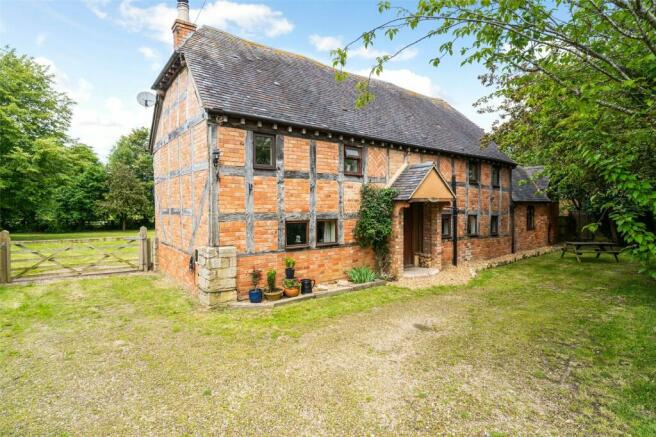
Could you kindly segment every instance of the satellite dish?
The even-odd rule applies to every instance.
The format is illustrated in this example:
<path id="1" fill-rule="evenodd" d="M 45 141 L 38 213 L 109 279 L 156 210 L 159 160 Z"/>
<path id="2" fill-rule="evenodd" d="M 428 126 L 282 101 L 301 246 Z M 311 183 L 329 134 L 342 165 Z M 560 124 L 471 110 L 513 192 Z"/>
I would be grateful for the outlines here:
<path id="1" fill-rule="evenodd" d="M 154 106 L 156 99 L 155 95 L 147 91 L 142 91 L 144 92 L 140 92 L 137 96 L 137 100 L 140 105 L 147 108 Z"/>

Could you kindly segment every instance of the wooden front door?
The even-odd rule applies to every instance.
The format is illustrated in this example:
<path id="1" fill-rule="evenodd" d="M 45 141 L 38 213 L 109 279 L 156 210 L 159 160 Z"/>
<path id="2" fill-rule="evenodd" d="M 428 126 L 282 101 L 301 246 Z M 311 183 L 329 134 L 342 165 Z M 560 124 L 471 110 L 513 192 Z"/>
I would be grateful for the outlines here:
<path id="1" fill-rule="evenodd" d="M 404 210 L 404 266 L 409 266 L 414 265 L 414 254 L 417 253 L 422 252 L 423 246 L 423 204 L 417 203 L 412 205 Z"/>

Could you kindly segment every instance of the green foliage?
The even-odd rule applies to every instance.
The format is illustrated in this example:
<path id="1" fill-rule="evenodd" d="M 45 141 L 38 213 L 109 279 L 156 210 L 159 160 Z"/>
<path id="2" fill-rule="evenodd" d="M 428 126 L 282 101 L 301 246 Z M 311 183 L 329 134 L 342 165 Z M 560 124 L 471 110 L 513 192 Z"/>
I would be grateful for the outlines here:
<path id="1" fill-rule="evenodd" d="M 286 288 L 299 288 L 300 286 L 300 284 L 298 280 L 294 278 L 292 279 L 283 279 L 283 287 Z"/>
<path id="2" fill-rule="evenodd" d="M 146 213 L 151 206 L 148 200 L 148 195 L 143 184 L 135 175 L 129 166 L 121 164 L 115 166 L 108 171 L 108 192 L 102 205 L 110 216 L 119 220 L 122 225 L 122 230 L 126 229 L 128 220 L 135 221 L 139 221 L 147 219 Z"/>
<path id="3" fill-rule="evenodd" d="M 108 161 L 108 191 L 104 205 L 110 217 L 120 221 L 124 230 L 128 221 L 153 223 L 154 219 L 154 198 L 153 189 L 154 185 L 152 157 L 148 151 L 148 128 L 135 129 L 129 134 L 121 137 L 111 151 Z"/>
<path id="4" fill-rule="evenodd" d="M 285 260 L 285 264 L 287 268 L 294 268 L 296 263 L 297 262 L 293 259 L 289 257 L 286 257 Z"/>
<path id="5" fill-rule="evenodd" d="M 267 271 L 267 282 L 269 291 L 275 291 L 276 289 L 276 277 L 277 273 L 275 269 L 271 269 Z"/>
<path id="6" fill-rule="evenodd" d="M 488 70 L 480 79 L 495 90 L 477 103 L 483 111 L 500 111 L 504 118 L 483 141 L 484 146 L 492 140 L 519 163 L 545 165 L 554 194 L 595 215 L 609 218 L 625 242 L 636 246 L 633 252 L 653 274 L 656 255 L 654 220 L 656 216 L 656 19 L 651 3 L 620 1 L 580 2 L 571 0 L 554 2 L 544 0 L 480 2 L 453 0 L 421 0 L 414 10 L 395 8 L 386 0 L 379 3 L 380 12 L 396 11 L 396 17 L 363 33 L 359 39 L 333 53 L 333 63 L 341 72 L 346 64 L 349 47 L 360 42 L 370 46 L 379 32 L 391 40 L 402 30 L 423 30 L 406 48 L 429 37 L 439 39 L 439 45 L 430 62 L 437 67 L 444 56 L 459 55 L 463 64 L 480 64 Z M 358 85 L 358 106 L 371 101 L 368 80 Z M 377 59 L 371 74 L 379 74 L 386 63 L 399 53 L 390 57 Z"/>
<path id="7" fill-rule="evenodd" d="M 13 49 L 6 48 L 0 52 L 0 137 L 0 227 L 11 229 L 33 227 L 51 221 L 57 188 L 65 183 L 72 170 L 72 160 L 67 146 L 68 140 L 66 133 L 70 123 L 72 102 L 63 94 L 54 90 L 53 77 L 46 68 L 27 56 L 18 56 Z"/>
<path id="8" fill-rule="evenodd" d="M 262 276 L 262 274 L 261 270 L 255 269 L 251 271 L 251 283 L 253 287 L 253 288 L 257 288 Z"/>
<path id="9" fill-rule="evenodd" d="M 351 282 L 359 284 L 369 282 L 376 280 L 376 275 L 371 269 L 366 266 L 360 267 L 355 267 L 351 269 L 346 272 L 348 277 Z"/>
<path id="10" fill-rule="evenodd" d="M 389 262 L 388 257 L 389 250 L 388 241 L 392 231 L 392 221 L 393 205 L 394 199 L 397 194 L 396 190 L 391 188 L 379 188 L 365 183 L 362 188 L 359 218 L 354 231 L 356 239 L 361 247 L 372 247 L 376 256 L 377 268 L 379 272 L 383 272 L 387 271 Z"/>

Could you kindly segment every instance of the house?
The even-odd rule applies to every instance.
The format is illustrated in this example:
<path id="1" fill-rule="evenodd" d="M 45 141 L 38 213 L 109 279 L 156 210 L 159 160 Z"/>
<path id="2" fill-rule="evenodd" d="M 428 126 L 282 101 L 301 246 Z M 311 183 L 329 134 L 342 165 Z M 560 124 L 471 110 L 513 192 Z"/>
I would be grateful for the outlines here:
<path id="1" fill-rule="evenodd" d="M 375 265 L 372 250 L 360 248 L 352 235 L 358 215 L 362 184 L 397 187 L 391 244 L 392 273 L 402 276 L 406 267 L 418 265 L 437 269 L 464 261 L 482 259 L 549 244 L 554 224 L 549 200 L 530 179 L 530 169 L 522 170 L 493 144 L 481 149 L 482 130 L 442 100 L 426 97 L 375 79 L 370 86 L 377 99 L 362 109 L 354 109 L 356 76 L 337 83 L 333 69 L 301 56 L 253 43 L 210 27 L 197 28 L 189 20 L 187 0 L 179 0 L 178 17 L 173 26 L 174 52 L 154 83 L 157 96 L 149 144 L 154 157 L 158 268 L 210 303 L 246 297 L 252 268 L 282 272 L 286 255 L 297 260 L 297 273 L 321 282 L 343 278 L 346 270 L 358 265 Z M 514 178 L 528 180 L 528 185 L 516 185 Z M 524 228 L 518 221 L 530 222 L 532 226 Z"/>

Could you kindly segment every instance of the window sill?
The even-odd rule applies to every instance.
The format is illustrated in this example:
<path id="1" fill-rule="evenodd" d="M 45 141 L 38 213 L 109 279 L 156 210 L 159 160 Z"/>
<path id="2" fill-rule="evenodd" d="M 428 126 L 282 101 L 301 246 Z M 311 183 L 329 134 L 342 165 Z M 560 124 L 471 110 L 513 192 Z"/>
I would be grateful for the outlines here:
<path id="1" fill-rule="evenodd" d="M 309 244 L 305 244 L 301 245 L 287 246 L 286 245 L 285 250 L 294 250 L 305 249 L 309 248 Z"/>
<path id="2" fill-rule="evenodd" d="M 321 248 L 328 247 L 332 247 L 337 246 L 340 244 L 337 242 L 330 242 L 328 243 L 316 243 L 316 247 Z"/>
<path id="3" fill-rule="evenodd" d="M 278 169 L 275 166 L 271 167 L 271 166 L 253 165 L 253 169 L 260 170 L 267 170 L 274 171 Z"/>
<path id="4" fill-rule="evenodd" d="M 478 186 L 481 184 L 478 182 L 471 182 L 471 181 L 467 183 L 471 186 Z"/>
<path id="5" fill-rule="evenodd" d="M 344 172 L 343 174 L 346 176 L 363 177 L 363 174 L 361 173 L 356 173 Z"/>

